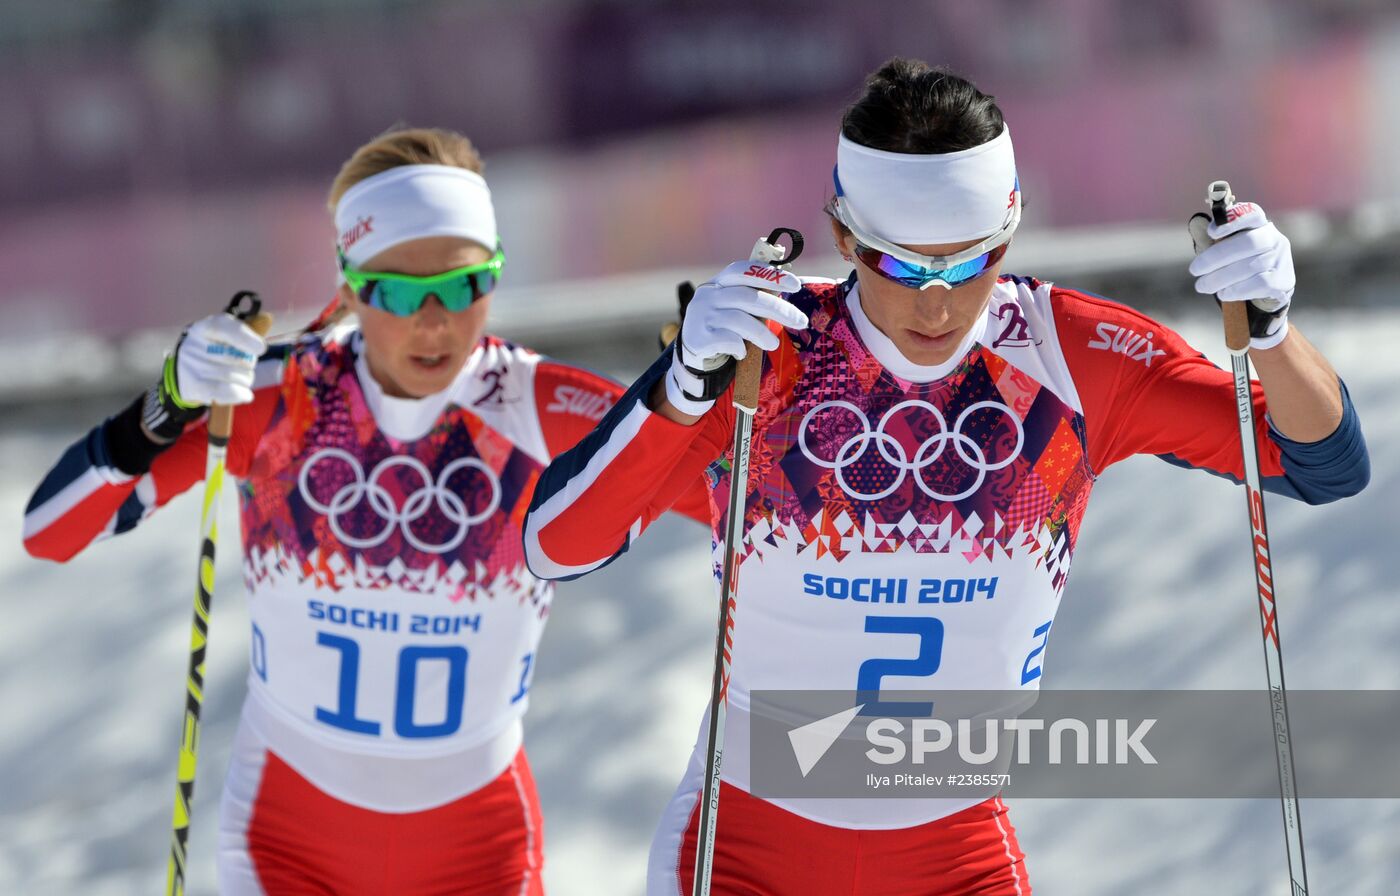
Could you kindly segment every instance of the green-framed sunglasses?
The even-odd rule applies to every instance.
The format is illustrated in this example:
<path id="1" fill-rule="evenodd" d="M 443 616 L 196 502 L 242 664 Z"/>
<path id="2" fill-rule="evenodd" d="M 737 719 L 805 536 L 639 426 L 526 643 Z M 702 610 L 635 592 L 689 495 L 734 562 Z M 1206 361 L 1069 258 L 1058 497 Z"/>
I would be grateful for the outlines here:
<path id="1" fill-rule="evenodd" d="M 493 256 L 487 261 L 428 276 L 361 271 L 350 266 L 343 253 L 338 253 L 342 275 L 361 300 L 372 307 L 403 317 L 411 316 L 419 311 L 429 296 L 436 296 L 447 311 L 456 312 L 465 310 L 476 300 L 492 291 L 498 282 L 504 262 L 504 251 L 499 245 Z"/>

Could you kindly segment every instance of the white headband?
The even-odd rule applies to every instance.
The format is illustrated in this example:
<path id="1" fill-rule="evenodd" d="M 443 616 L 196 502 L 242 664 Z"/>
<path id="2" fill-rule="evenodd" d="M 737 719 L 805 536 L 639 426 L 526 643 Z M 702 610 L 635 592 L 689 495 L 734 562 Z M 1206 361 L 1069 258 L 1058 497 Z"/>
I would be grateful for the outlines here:
<path id="1" fill-rule="evenodd" d="M 988 237 L 1006 228 L 1014 216 L 1015 194 L 1019 188 L 1010 131 L 1004 126 L 1002 133 L 990 142 L 962 151 L 931 155 L 903 154 L 872 149 L 840 136 L 835 176 L 837 197 L 845 214 L 858 227 L 893 243 L 908 245 L 951 243 Z"/>
<path id="2" fill-rule="evenodd" d="M 496 222 L 489 189 L 480 175 L 459 167 L 433 164 L 416 164 L 396 167 L 363 180 L 347 190 L 336 206 L 335 221 L 338 248 L 352 266 L 359 266 L 383 250 L 410 240 L 432 236 L 457 236 L 476 241 L 494 252 L 498 242 Z"/>

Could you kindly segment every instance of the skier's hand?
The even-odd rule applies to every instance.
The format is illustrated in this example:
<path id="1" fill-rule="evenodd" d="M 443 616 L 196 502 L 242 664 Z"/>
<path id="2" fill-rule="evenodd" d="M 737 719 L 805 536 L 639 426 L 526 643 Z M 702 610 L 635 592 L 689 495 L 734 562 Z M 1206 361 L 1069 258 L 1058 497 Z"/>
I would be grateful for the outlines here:
<path id="1" fill-rule="evenodd" d="M 251 402 L 254 370 L 258 357 L 267 350 L 264 338 L 242 321 L 228 313 L 219 313 L 194 323 L 185 331 L 172 354 L 174 377 L 172 396 L 176 403 L 187 408 L 202 408 L 212 404 L 236 405 Z"/>
<path id="2" fill-rule="evenodd" d="M 166 360 L 161 381 L 148 392 L 143 416 L 145 430 L 156 442 L 168 442 L 178 437 L 189 422 L 200 417 L 211 404 L 239 405 L 253 401 L 254 370 L 258 357 L 267 349 L 264 338 L 242 321 L 228 313 L 218 313 L 198 321 L 187 328 Z"/>
<path id="3" fill-rule="evenodd" d="M 1198 292 L 1215 296 L 1221 301 L 1247 301 L 1252 348 L 1267 349 L 1280 344 L 1288 333 L 1287 313 L 1296 285 L 1289 241 L 1266 216 L 1263 209 L 1254 203 L 1237 203 L 1229 208 L 1227 224 L 1219 226 L 1211 223 L 1205 232 L 1214 243 L 1198 247 L 1198 253 L 1188 269 L 1196 278 L 1195 287 Z"/>
<path id="4" fill-rule="evenodd" d="M 765 352 L 778 348 L 779 338 L 764 323 L 772 320 L 789 329 L 803 329 L 809 324 L 805 314 L 774 293 L 792 293 L 801 289 L 801 280 L 792 273 L 749 260 L 733 263 L 717 276 L 698 287 L 686 310 L 666 384 L 666 399 L 681 412 L 701 417 L 732 382 L 736 359 L 745 357 L 748 342 Z"/>
<path id="5" fill-rule="evenodd" d="M 774 293 L 792 293 L 801 289 L 801 282 L 795 274 L 752 261 L 743 261 L 732 264 L 714 278 L 698 287 L 687 308 L 681 331 L 682 355 L 688 366 L 707 369 L 729 360 L 743 358 L 746 353 L 746 341 L 766 352 L 778 348 L 778 338 L 762 321 L 771 320 L 793 329 L 806 328 L 807 316 Z"/>

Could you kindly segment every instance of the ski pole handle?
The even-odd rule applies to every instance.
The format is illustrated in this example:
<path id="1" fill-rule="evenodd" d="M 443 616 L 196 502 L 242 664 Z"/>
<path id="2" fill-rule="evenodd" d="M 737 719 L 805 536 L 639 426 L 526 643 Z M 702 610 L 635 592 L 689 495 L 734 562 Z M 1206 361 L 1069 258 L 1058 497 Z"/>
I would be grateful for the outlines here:
<path id="1" fill-rule="evenodd" d="M 1250 343 L 1250 332 L 1247 307 L 1244 302 L 1221 302 L 1226 344 L 1228 350 L 1233 354 L 1242 354 L 1248 351 Z M 1228 209 L 1235 203 L 1235 198 L 1228 182 L 1224 180 L 1216 180 L 1209 185 L 1207 195 L 1211 218 L 1215 226 L 1220 227 L 1228 223 Z"/>
<path id="2" fill-rule="evenodd" d="M 792 228 L 775 228 L 768 237 L 757 239 L 749 260 L 785 269 L 800 255 L 804 247 L 804 238 L 800 232 Z M 746 355 L 737 362 L 734 386 L 733 401 L 736 406 L 751 411 L 756 410 L 759 385 L 761 374 L 762 351 L 750 343 L 746 343 Z M 786 249 L 777 242 L 784 235 L 788 235 L 792 244 L 791 249 Z"/>
<path id="3" fill-rule="evenodd" d="M 272 327 L 273 319 L 270 314 L 261 310 L 261 300 L 259 294 L 245 290 L 236 293 L 225 310 L 229 313 L 243 321 L 260 336 L 266 336 Z M 211 406 L 208 424 L 209 439 L 227 441 L 231 433 L 234 406 L 216 404 Z"/>
<path id="4" fill-rule="evenodd" d="M 747 355 L 738 361 L 735 376 L 733 402 L 736 406 L 752 411 L 756 410 L 758 392 L 762 368 L 762 352 L 751 344 L 746 344 Z"/>
<path id="5" fill-rule="evenodd" d="M 1228 208 L 1235 203 L 1235 197 L 1227 180 L 1216 180 L 1209 185 L 1207 193 L 1207 201 L 1210 206 L 1212 222 L 1217 226 L 1223 226 L 1228 223 Z"/>

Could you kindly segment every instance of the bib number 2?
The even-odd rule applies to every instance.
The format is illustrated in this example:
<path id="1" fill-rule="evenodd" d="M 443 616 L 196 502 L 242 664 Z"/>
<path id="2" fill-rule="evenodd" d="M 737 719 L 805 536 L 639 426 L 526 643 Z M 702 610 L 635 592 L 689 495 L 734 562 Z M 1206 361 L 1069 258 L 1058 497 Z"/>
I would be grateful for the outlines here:
<path id="1" fill-rule="evenodd" d="M 932 715 L 933 702 L 881 701 L 879 695 L 881 680 L 887 676 L 925 677 L 935 674 L 940 666 L 944 635 L 944 625 L 940 619 L 932 617 L 876 616 L 866 616 L 865 629 L 867 633 L 916 635 L 919 639 L 918 654 L 912 659 L 875 658 L 864 661 L 859 668 L 857 680 L 857 703 L 864 705 L 859 715 L 889 717 L 926 717 Z"/>
<path id="2" fill-rule="evenodd" d="M 863 706 L 859 715 L 886 717 L 932 717 L 933 702 L 880 701 L 881 680 L 887 676 L 927 677 L 939 670 L 944 640 L 944 625 L 940 619 L 930 617 L 866 616 L 865 633 L 918 635 L 919 640 L 918 655 L 911 659 L 874 658 L 864 661 L 858 669 L 856 703 Z M 1023 687 L 1031 684 L 1041 677 L 1043 655 L 1053 620 L 1049 620 L 1035 629 L 1032 636 L 1033 643 L 1020 671 L 1020 680 Z"/>

